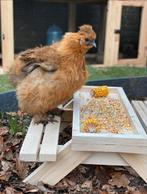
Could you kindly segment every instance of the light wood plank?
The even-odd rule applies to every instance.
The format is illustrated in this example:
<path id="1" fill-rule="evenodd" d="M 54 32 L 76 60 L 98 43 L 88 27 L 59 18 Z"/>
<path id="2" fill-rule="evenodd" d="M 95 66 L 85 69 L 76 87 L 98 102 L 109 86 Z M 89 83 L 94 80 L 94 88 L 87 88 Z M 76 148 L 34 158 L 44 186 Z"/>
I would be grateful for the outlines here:
<path id="1" fill-rule="evenodd" d="M 146 116 L 147 119 L 147 108 L 145 104 L 144 105 L 143 101 L 138 101 L 139 105 L 142 109 Z"/>
<path id="2" fill-rule="evenodd" d="M 41 124 L 34 124 L 34 123 L 33 119 L 28 129 L 28 131 L 25 138 L 22 146 L 20 151 L 20 155 L 19 156 L 20 160 L 27 161 L 34 161 L 38 160 L 38 155 L 40 147 L 40 142 L 42 137 L 43 131 L 43 125 Z"/>
<path id="3" fill-rule="evenodd" d="M 126 112 L 128 116 L 129 117 L 132 124 L 138 132 L 140 134 L 146 135 L 146 134 L 143 127 L 142 126 L 135 112 L 128 99 L 123 89 L 124 88 L 118 88 L 119 93 L 122 100 L 122 104 L 123 103 L 126 110 Z"/>
<path id="4" fill-rule="evenodd" d="M 72 139 L 74 135 L 76 132 L 79 132 L 80 121 L 79 117 L 80 119 L 80 107 L 79 109 L 80 105 L 80 101 L 79 100 L 80 96 L 80 92 L 79 91 L 75 93 L 74 96 L 73 111 L 73 115 L 72 130 Z"/>
<path id="5" fill-rule="evenodd" d="M 88 145 L 94 144 L 99 146 L 100 145 L 113 145 L 136 146 L 147 146 L 147 139 L 145 135 L 129 134 L 120 134 L 112 135 L 108 133 L 108 134 L 103 133 L 99 134 L 91 133 L 84 133 L 80 132 L 82 133 L 77 133 L 77 135 L 75 135 L 72 139 L 74 144 L 75 141 L 78 144 L 83 144 L 87 142 Z M 132 140 L 133 138 L 133 142 Z"/>
<path id="6" fill-rule="evenodd" d="M 136 66 L 143 67 L 144 65 L 143 59 L 137 58 L 136 59 L 132 58 L 133 59 L 118 59 L 117 64 L 118 62 L 118 65 L 122 66 L 126 66 L 127 63 L 127 66 L 131 66 L 129 67 Z"/>
<path id="7" fill-rule="evenodd" d="M 14 59 L 14 37 L 13 14 L 13 0 L 2 0 L 1 2 L 0 0 L 1 6 L 1 26 L 2 44 L 2 60 L 4 71 L 7 71 L 10 66 L 11 66 Z"/>
<path id="8" fill-rule="evenodd" d="M 89 152 L 79 152 L 73 151 L 70 149 L 71 145 L 71 141 L 70 141 L 63 150 L 59 153 L 57 161 L 53 162 L 47 162 L 40 166 L 40 167 L 24 180 L 24 182 L 27 182 L 31 184 L 36 184 L 40 181 L 41 181 L 50 185 L 54 185 L 60 181 L 62 179 L 68 174 L 81 163 L 89 157 L 90 157 L 91 153 Z"/>
<path id="9" fill-rule="evenodd" d="M 145 50 L 147 47 L 147 27 L 146 23 L 147 19 L 147 1 L 144 1 L 143 5 L 144 4 L 143 6 L 142 4 L 142 11 L 141 22 L 140 26 L 141 24 L 140 30 L 139 45 L 139 52 L 138 50 L 139 55 L 138 57 L 142 62 L 141 66 L 142 64 L 142 66 L 146 66 L 146 57 Z"/>
<path id="10" fill-rule="evenodd" d="M 147 116 L 146 115 L 140 106 L 138 102 L 139 101 L 132 101 L 132 104 L 138 116 L 139 117 L 142 124 L 146 131 L 147 131 Z"/>
<path id="11" fill-rule="evenodd" d="M 108 3 L 108 10 L 107 14 L 106 31 L 105 44 L 104 61 L 104 65 L 112 66 L 116 64 L 117 64 L 118 58 L 118 52 L 120 35 L 115 33 L 115 30 L 120 29 L 121 19 L 121 15 L 122 9 L 121 4 L 122 2 L 115 1 L 109 0 Z"/>
<path id="12" fill-rule="evenodd" d="M 145 182 L 147 182 L 147 155 L 133 154 L 120 154 L 125 161 L 138 173 Z"/>
<path id="13" fill-rule="evenodd" d="M 114 152 L 115 149 L 115 153 L 130 153 L 143 154 L 147 154 L 147 147 L 145 146 L 138 146 L 137 144 L 133 146 L 128 145 L 124 146 L 126 145 L 106 144 L 108 143 L 102 145 L 94 144 L 89 144 L 88 141 L 86 145 L 86 143 L 81 144 L 83 143 L 77 144 L 79 143 L 72 143 L 72 150 L 80 151 L 84 151 L 87 150 L 85 151 L 98 152 Z"/>
<path id="14" fill-rule="evenodd" d="M 144 6 L 145 0 L 138 0 L 140 1 L 136 0 L 135 1 L 133 0 L 117 0 L 122 2 L 122 5 L 127 6 L 131 6 L 140 7 Z"/>
<path id="15" fill-rule="evenodd" d="M 73 109 L 73 99 L 71 99 L 68 103 L 63 106 L 63 110 L 68 111 L 72 111 Z"/>
<path id="16" fill-rule="evenodd" d="M 39 156 L 39 161 L 56 161 L 56 157 L 57 151 L 58 141 L 60 125 L 61 120 L 60 117 L 56 116 L 55 115 L 55 120 L 58 122 L 48 123 L 45 127 L 44 134 L 42 142 L 40 151 Z"/>
<path id="17" fill-rule="evenodd" d="M 128 162 L 127 164 L 124 159 L 119 155 L 121 154 L 113 153 L 107 153 L 109 152 L 104 153 L 98 152 L 100 153 L 94 153 L 87 159 L 82 163 L 84 164 L 99 165 L 106 165 L 121 166 L 128 166 Z"/>

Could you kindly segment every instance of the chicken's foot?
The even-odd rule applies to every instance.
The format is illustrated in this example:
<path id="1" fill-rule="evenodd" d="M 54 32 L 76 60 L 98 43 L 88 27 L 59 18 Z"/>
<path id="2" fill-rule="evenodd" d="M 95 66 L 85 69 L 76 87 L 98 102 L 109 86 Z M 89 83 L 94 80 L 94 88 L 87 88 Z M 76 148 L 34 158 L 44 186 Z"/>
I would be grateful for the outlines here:
<path id="1" fill-rule="evenodd" d="M 43 114 L 38 114 L 34 116 L 34 123 L 36 124 L 43 123 L 41 124 L 45 125 L 51 122 L 52 123 L 57 122 L 57 119 L 56 121 L 55 116 L 61 116 L 62 115 L 64 111 L 60 109 L 56 108 L 52 110 L 47 113 Z"/>
<path id="2" fill-rule="evenodd" d="M 58 109 L 60 108 L 56 108 L 48 112 L 49 116 L 48 114 L 48 122 L 53 122 L 51 123 L 57 122 L 57 119 L 56 121 L 55 116 L 62 116 L 62 115 L 64 111 L 65 110 Z"/>

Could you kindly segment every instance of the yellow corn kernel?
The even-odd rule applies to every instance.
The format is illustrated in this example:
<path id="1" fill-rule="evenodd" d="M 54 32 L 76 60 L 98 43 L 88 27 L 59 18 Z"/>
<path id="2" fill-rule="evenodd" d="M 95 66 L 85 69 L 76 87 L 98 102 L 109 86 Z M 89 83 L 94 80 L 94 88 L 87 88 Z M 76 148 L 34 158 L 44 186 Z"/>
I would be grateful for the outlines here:
<path id="1" fill-rule="evenodd" d="M 97 120 L 94 118 L 89 118 L 85 119 L 82 123 L 83 123 L 83 131 L 88 132 L 90 127 L 92 127 L 95 131 L 96 129 L 96 128 L 98 125 Z"/>
<path id="2" fill-rule="evenodd" d="M 98 86 L 98 87 L 91 89 L 91 93 L 92 97 L 98 98 L 99 97 L 104 97 L 108 95 L 109 94 L 109 90 L 107 86 Z"/>

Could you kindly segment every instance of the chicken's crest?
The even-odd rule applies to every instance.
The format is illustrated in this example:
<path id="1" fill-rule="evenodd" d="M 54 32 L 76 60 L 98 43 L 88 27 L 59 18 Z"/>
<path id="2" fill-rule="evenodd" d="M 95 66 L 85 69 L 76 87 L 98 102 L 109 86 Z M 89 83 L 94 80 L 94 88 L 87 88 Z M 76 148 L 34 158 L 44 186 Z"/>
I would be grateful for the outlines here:
<path id="1" fill-rule="evenodd" d="M 85 35 L 87 37 L 85 38 L 94 39 L 92 40 L 96 39 L 96 35 L 91 25 L 83 25 L 78 28 L 81 29 L 77 32 L 81 35 Z"/>
<path id="2" fill-rule="evenodd" d="M 60 49 L 65 51 L 66 50 L 78 53 L 79 52 L 85 53 L 91 48 L 96 45 L 95 44 L 96 34 L 92 28 L 92 26 L 90 25 L 83 25 L 78 28 L 81 29 L 77 32 L 70 32 L 66 33 L 61 41 Z"/>

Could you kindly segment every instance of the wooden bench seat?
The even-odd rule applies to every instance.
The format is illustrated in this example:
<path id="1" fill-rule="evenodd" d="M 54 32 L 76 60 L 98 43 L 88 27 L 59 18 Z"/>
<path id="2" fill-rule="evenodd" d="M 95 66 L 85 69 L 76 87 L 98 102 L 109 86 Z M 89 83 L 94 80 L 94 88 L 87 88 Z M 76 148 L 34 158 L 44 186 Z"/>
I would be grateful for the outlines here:
<path id="1" fill-rule="evenodd" d="M 55 161 L 57 156 L 57 151 L 59 132 L 60 124 L 61 120 L 60 117 L 56 117 L 57 122 L 51 123 L 50 123 L 44 127 L 42 124 L 36 125 L 38 124 L 34 124 L 33 119 L 28 129 L 28 131 L 24 140 L 22 147 L 20 151 L 20 160 L 27 161 Z"/>

